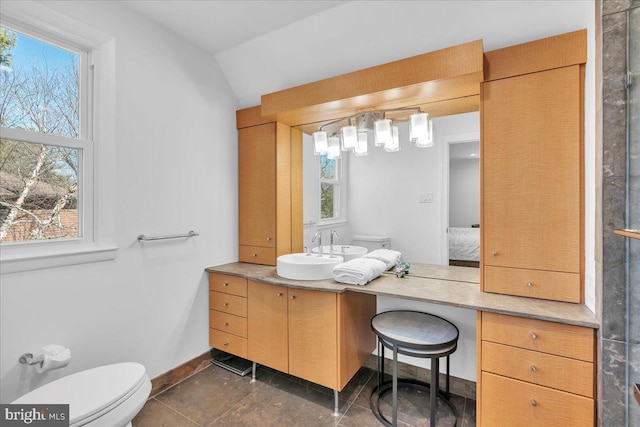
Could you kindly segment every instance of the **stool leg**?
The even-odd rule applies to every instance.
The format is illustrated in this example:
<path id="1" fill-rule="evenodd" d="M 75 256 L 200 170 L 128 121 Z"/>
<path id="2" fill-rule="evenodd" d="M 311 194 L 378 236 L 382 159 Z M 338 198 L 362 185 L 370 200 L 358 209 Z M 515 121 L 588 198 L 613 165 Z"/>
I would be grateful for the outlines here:
<path id="1" fill-rule="evenodd" d="M 446 374 L 446 396 L 449 400 L 450 396 L 450 357 L 451 356 L 447 355 L 446 360 L 447 365 Z"/>
<path id="2" fill-rule="evenodd" d="M 439 364 L 439 359 L 434 357 L 431 361 L 431 373 L 430 396 L 430 427 L 436 427 L 437 400 L 438 386 Z"/>
<path id="3" fill-rule="evenodd" d="M 392 390 L 392 426 L 397 427 L 397 409 L 398 375 L 398 356 L 397 349 L 398 351 L 397 345 L 393 345 L 393 367 Z"/>
<path id="4" fill-rule="evenodd" d="M 380 394 L 380 389 L 381 385 L 384 380 L 384 347 L 381 340 L 379 338 L 378 341 L 378 391 Z"/>

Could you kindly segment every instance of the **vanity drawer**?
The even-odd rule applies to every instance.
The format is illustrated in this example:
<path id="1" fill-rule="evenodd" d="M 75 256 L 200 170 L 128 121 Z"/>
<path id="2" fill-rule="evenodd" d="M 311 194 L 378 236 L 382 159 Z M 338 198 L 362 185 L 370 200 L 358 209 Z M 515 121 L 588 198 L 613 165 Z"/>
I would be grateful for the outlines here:
<path id="1" fill-rule="evenodd" d="M 481 332 L 483 341 L 490 341 L 527 349 L 581 360 L 593 363 L 595 349 L 594 330 L 590 328 L 563 324 L 546 321 L 492 313 L 482 312 L 482 319 Z"/>
<path id="2" fill-rule="evenodd" d="M 209 296 L 209 309 L 219 311 L 247 318 L 247 300 L 246 298 L 219 292 L 210 291 Z"/>
<path id="3" fill-rule="evenodd" d="M 213 273 L 209 273 L 209 287 L 210 291 L 215 291 L 246 297 L 247 295 L 247 279 L 242 277 Z"/>
<path id="4" fill-rule="evenodd" d="M 241 337 L 213 329 L 209 329 L 209 343 L 211 347 L 230 353 L 243 358 L 247 358 L 247 339 Z"/>
<path id="5" fill-rule="evenodd" d="M 253 246 L 248 246 L 240 245 L 239 250 L 239 261 L 244 262 L 257 264 L 272 265 L 276 265 L 276 249 L 274 248 L 263 247 Z"/>
<path id="6" fill-rule="evenodd" d="M 485 266 L 483 287 L 485 292 L 489 292 L 520 296 L 576 303 L 580 303 L 582 293 L 579 273 L 572 273 L 512 268 Z"/>
<path id="7" fill-rule="evenodd" d="M 524 382 L 488 373 L 482 372 L 482 399 L 481 403 L 482 425 L 491 426 L 524 426 L 531 427 L 566 426 L 585 427 L 594 425 L 595 415 L 595 407 L 593 399 Z"/>
<path id="8" fill-rule="evenodd" d="M 482 345 L 482 370 L 524 381 L 592 398 L 594 394 L 594 372 L 592 363 L 567 358 L 484 341 Z"/>
<path id="9" fill-rule="evenodd" d="M 214 310 L 210 310 L 209 324 L 211 328 L 215 329 L 245 338 L 247 337 L 247 318 L 242 317 Z"/>

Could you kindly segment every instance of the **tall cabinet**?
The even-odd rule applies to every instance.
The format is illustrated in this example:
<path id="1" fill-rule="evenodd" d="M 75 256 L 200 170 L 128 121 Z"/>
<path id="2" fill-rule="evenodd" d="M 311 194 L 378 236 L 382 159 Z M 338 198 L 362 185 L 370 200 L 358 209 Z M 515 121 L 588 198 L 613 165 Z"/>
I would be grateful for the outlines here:
<path id="1" fill-rule="evenodd" d="M 238 140 L 239 192 L 239 260 L 243 262 L 271 265 L 275 265 L 277 256 L 289 253 L 302 251 L 302 144 L 302 138 L 300 133 L 281 123 L 265 121 L 260 115 L 260 106 L 237 111 Z"/>
<path id="2" fill-rule="evenodd" d="M 579 31 L 564 35 L 485 53 L 488 69 L 481 87 L 481 285 L 482 291 L 584 304 L 584 64 L 586 60 L 586 31 Z M 477 384 L 478 394 L 477 423 L 484 426 L 521 424 L 535 426 L 562 425 L 588 426 L 595 424 L 596 372 L 595 354 L 596 342 L 594 329 L 484 312 L 479 312 L 477 324 L 478 367 Z"/>

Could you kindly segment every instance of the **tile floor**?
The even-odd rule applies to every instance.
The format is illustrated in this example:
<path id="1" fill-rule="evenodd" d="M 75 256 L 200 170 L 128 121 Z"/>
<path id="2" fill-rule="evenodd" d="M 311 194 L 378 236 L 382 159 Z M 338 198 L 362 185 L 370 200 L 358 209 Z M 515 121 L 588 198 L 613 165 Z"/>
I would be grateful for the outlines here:
<path id="1" fill-rule="evenodd" d="M 252 385 L 250 375 L 242 377 L 212 365 L 148 400 L 142 410 L 133 421 L 133 427 L 190 426 L 306 426 L 337 426 L 372 427 L 381 425 L 372 413 L 369 404 L 370 392 L 377 383 L 377 376 L 373 370 L 365 366 L 354 377 L 340 394 L 340 416 L 333 417 L 334 396 L 332 390 L 261 366 L 257 368 L 257 381 Z M 404 427 L 413 426 L 429 426 L 428 393 L 407 389 L 399 391 L 399 425 Z M 457 412 L 457 427 L 475 427 L 475 400 L 453 395 L 451 401 Z M 437 426 L 453 426 L 453 417 L 442 417 Z M 384 414 L 390 414 L 390 405 L 384 399 L 381 405 Z"/>

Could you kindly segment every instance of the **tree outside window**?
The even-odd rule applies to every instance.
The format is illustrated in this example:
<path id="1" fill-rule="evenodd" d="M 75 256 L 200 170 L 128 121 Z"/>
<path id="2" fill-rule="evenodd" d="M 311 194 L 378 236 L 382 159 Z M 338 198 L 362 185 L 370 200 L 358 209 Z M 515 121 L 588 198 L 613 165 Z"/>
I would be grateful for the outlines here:
<path id="1" fill-rule="evenodd" d="M 82 152 L 81 105 L 80 98 L 82 56 L 7 28 L 1 27 L 0 32 L 0 122 L 2 129 L 0 140 L 0 242 L 4 243 L 80 237 L 79 182 Z"/>
<path id="2" fill-rule="evenodd" d="M 338 219 L 340 216 L 340 185 L 341 181 L 340 166 L 340 160 L 336 159 L 329 159 L 323 154 L 320 158 L 320 221 L 325 220 Z"/>

